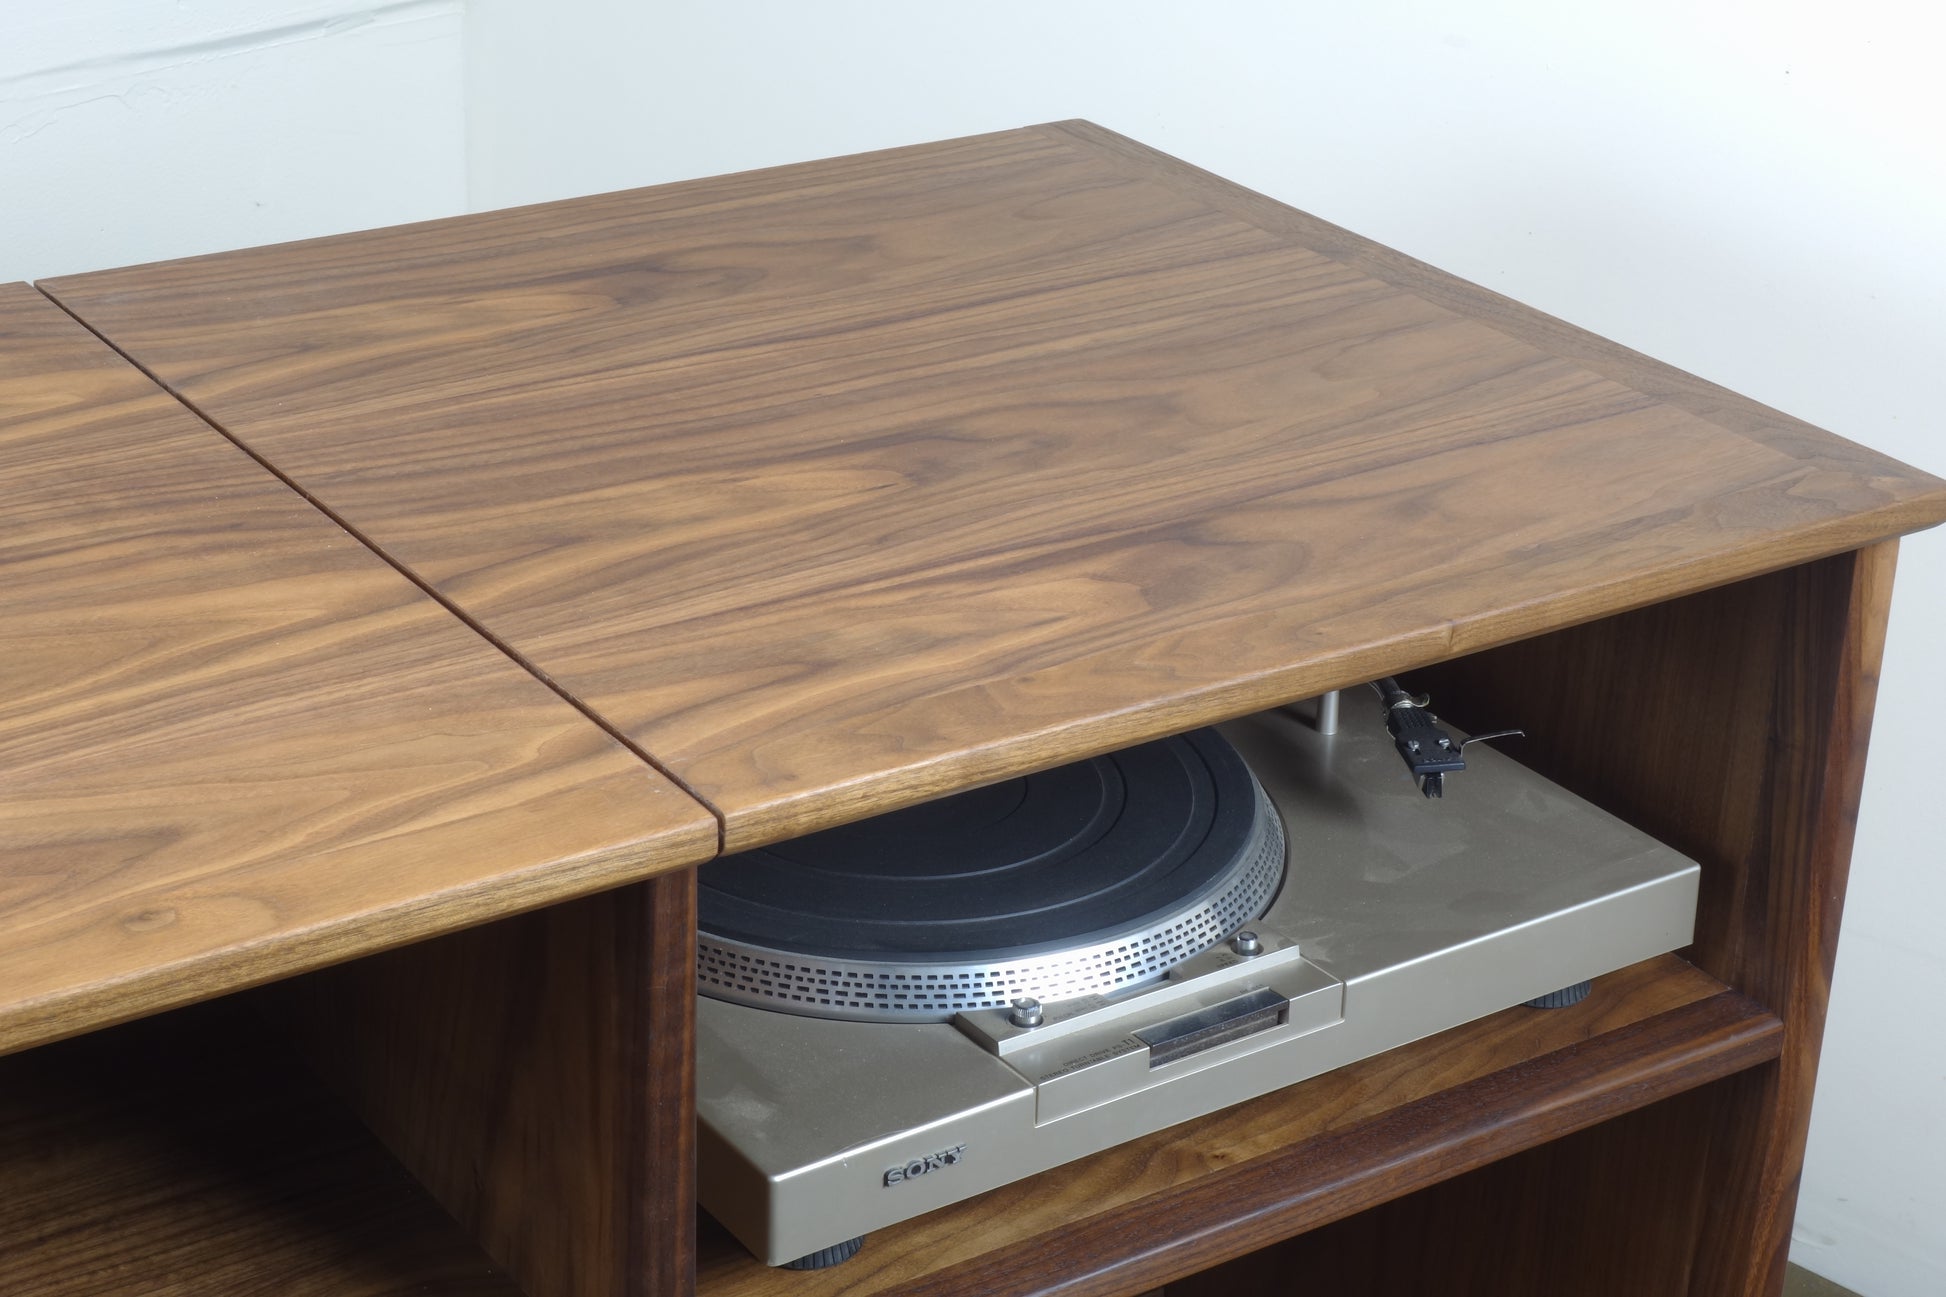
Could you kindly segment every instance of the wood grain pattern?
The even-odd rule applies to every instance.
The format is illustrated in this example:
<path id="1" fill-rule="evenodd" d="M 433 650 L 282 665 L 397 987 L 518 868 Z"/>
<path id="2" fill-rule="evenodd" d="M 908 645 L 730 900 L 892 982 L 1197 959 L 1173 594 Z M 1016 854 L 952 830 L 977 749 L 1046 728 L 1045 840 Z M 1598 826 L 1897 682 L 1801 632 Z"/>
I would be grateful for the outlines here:
<path id="1" fill-rule="evenodd" d="M 1554 1137 L 1772 1057 L 1780 1039 L 1777 1020 L 1676 958 L 1664 956 L 1599 980 L 1592 998 L 1570 1011 L 1510 1010 L 871 1235 L 859 1256 L 828 1272 L 797 1275 L 760 1266 L 724 1235 L 706 1235 L 697 1289 L 705 1297 L 824 1297 L 837 1294 L 1120 1294 L 1163 1283 Z"/>
<path id="2" fill-rule="evenodd" d="M 374 957 L 265 990 L 273 1018 L 296 1034 L 308 1055 L 440 1202 L 479 1236 L 487 1252 L 519 1280 L 528 1297 L 688 1297 L 694 1276 L 694 873 L 685 871 Z"/>
<path id="3" fill-rule="evenodd" d="M 202 1006 L 0 1060 L 0 1292 L 20 1297 L 522 1297 L 513 1282 L 392 1162 L 369 1134 L 233 1003 Z"/>
<path id="4" fill-rule="evenodd" d="M 1629 1297 L 1688 1293 L 1703 1237 L 1716 1230 L 1719 1204 L 1698 1168 L 1696 1136 L 1719 1107 L 1725 1080 L 1653 1104 L 1169 1285 L 1167 1297 L 1241 1297 L 1245 1294 L 1327 1293 L 1339 1297 Z"/>
<path id="5" fill-rule="evenodd" d="M 1488 324 L 1550 354 L 1556 355 L 1724 428 L 1755 439 L 1818 469 L 1889 484 L 1910 478 L 1911 468 L 1885 455 L 1831 433 L 1432 266 L 1303 211 L 1296 210 L 1155 149 L 1084 121 L 1069 121 L 1044 127 L 1117 159 L 1128 170 L 1184 190 L 1226 212 L 1454 312 Z"/>
<path id="6" fill-rule="evenodd" d="M 980 781 L 1100 752 L 1340 685 L 1834 553 L 1946 518 L 1946 484 L 1741 401 L 1092 128 L 1066 125 L 52 282 L 48 289 L 164 381 L 668 768 L 724 816 L 731 850 L 775 840 Z"/>
<path id="7" fill-rule="evenodd" d="M 1695 969 L 1654 960 L 1568 1016 L 1502 1015 L 881 1233 L 859 1259 L 825 1276 L 779 1275 L 716 1249 L 701 1264 L 707 1294 L 1135 1292 L 1402 1197 L 1343 1236 L 1352 1254 L 1407 1221 L 1424 1245 L 1386 1273 L 1423 1292 L 1434 1262 L 1519 1294 L 1569 1292 L 1592 1258 L 1643 1291 L 1750 1297 L 1774 1288 L 1795 1190 L 1892 559 L 1881 539 L 1946 517 L 1946 485 L 1082 123 L 55 282 L 50 291 L 323 507 L 719 809 L 736 849 L 1426 662 L 1456 718 L 1529 724 L 1534 765 L 1705 862 Z M 339 971 L 292 994 L 385 1137 L 542 1297 L 682 1292 L 688 1280 L 687 894 L 668 878 Z M 474 803 L 400 776 L 459 761 L 401 691 L 447 680 L 341 592 L 294 628 L 213 638 L 246 665 L 372 653 L 387 666 L 318 688 L 374 734 L 431 764 L 381 758 L 285 836 L 439 804 L 438 829 L 496 860 L 513 823 L 600 840 L 584 854 L 641 874 L 680 860 L 613 841 L 622 817 L 587 770 L 534 774 L 529 812 L 489 772 Z M 131 698 L 164 728 L 137 787 L 180 799 L 179 733 L 246 740 L 284 784 L 320 693 L 241 696 L 235 714 L 144 702 L 143 681 L 204 681 L 211 637 L 168 640 L 127 672 L 71 634 L 60 651 L 89 669 L 84 710 Z M 322 930 L 381 945 L 589 880 L 556 863 L 492 879 L 417 854 L 381 917 L 332 915 Z M 171 597 L 207 621 L 283 534 L 246 519 L 213 546 L 207 513 L 186 512 L 61 578 L 63 599 L 135 554 L 198 553 L 221 602 Z M 1424 1190 L 1493 1161 L 1521 1237 L 1564 1218 L 1565 1233 L 1514 1263 L 1475 1241 L 1463 1191 Z M 115 456 L 72 441 L 32 459 L 59 500 Z M 635 765 L 614 746 L 522 732 L 503 752 Z M 161 473 L 172 509 L 212 480 L 226 510 L 245 497 L 200 467 Z M 303 916 L 276 932 L 279 971 L 308 958 Z M 62 657 L 24 659 L 64 703 Z M 331 876 L 332 899 L 377 895 L 372 878 Z M 465 637 L 389 571 L 404 606 Z M 238 956 L 208 986 L 273 974 Z M 68 436 L 95 415 L 24 418 Z M 142 481 L 183 460 L 157 440 Z M 58 766 L 71 740 L 24 749 Z"/>
<path id="8" fill-rule="evenodd" d="M 715 851 L 714 819 L 555 694 L 503 656 L 26 286 L 0 287 L 0 819 L 0 1053 L 703 859 Z"/>
<path id="9" fill-rule="evenodd" d="M 1779 1062 L 1724 1083 L 1717 1103 L 1675 1144 L 1703 1160 L 1683 1162 L 1680 1177 L 1705 1184 L 1714 1217 L 1694 1259 L 1691 1297 L 1768 1297 L 1782 1284 L 1857 811 L 1896 549 L 1889 543 L 1456 662 L 1425 675 L 1461 725 L 1530 714 L 1547 718 L 1521 747 L 1521 760 L 1686 852 L 1704 865 L 1694 961 L 1766 1005 L 1785 1025 Z M 1590 736 L 1622 725 L 1628 742 L 1590 742 Z"/>

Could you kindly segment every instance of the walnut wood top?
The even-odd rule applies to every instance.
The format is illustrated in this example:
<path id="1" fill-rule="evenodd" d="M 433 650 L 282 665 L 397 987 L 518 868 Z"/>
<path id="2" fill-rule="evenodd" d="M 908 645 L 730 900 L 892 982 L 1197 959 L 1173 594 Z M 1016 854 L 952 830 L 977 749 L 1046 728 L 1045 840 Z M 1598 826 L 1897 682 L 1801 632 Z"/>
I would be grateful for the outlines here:
<path id="1" fill-rule="evenodd" d="M 0 1053 L 711 856 L 718 832 L 707 812 L 30 289 L 0 285 L 0 831 Z"/>
<path id="2" fill-rule="evenodd" d="M 1050 764 L 1849 548 L 1946 518 L 1946 485 L 1087 125 L 1070 124 L 52 282 L 51 292 L 173 389 L 670 771 L 723 815 L 731 849 L 777 839 L 1025 768 Z"/>

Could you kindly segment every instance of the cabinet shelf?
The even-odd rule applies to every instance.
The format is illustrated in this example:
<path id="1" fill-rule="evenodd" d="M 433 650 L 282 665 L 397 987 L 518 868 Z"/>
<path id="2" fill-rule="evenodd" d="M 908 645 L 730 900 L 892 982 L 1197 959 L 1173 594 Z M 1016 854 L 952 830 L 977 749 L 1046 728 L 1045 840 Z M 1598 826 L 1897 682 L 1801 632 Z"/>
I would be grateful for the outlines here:
<path id="1" fill-rule="evenodd" d="M 1158 1284 L 1777 1056 L 1781 1028 L 1777 1018 L 1675 956 L 1663 956 L 1598 979 L 1590 999 L 1570 1009 L 1506 1011 L 874 1234 L 856 1260 L 808 1275 L 763 1267 L 704 1217 L 697 1286 L 706 1297 L 819 1297 L 840 1293 L 1118 1292 Z M 295 1297 L 518 1297 L 519 1289 L 304 1069 L 271 1042 L 246 1005 L 222 1001 L 13 1057 L 0 1064 L 0 1205 L 0 1290 L 43 1297 L 277 1292 Z"/>
<path id="2" fill-rule="evenodd" d="M 250 1009 L 232 1000 L 180 1011 L 0 1060 L 0 1291 L 15 1297 L 220 1297 L 272 1293 L 292 1297 L 521 1297 L 517 1288 L 338 1102 L 271 1041 Z"/>
<path id="3" fill-rule="evenodd" d="M 1777 1017 L 1675 956 L 1662 956 L 1603 977 L 1583 1004 L 1555 1011 L 1514 1008 L 872 1234 L 858 1257 L 831 1270 L 806 1274 L 764 1267 L 706 1218 L 699 1243 L 698 1290 L 707 1297 L 823 1297 L 838 1294 L 1118 1293 L 1160 1284 L 1658 1100 L 1778 1057 L 1783 1027 Z"/>

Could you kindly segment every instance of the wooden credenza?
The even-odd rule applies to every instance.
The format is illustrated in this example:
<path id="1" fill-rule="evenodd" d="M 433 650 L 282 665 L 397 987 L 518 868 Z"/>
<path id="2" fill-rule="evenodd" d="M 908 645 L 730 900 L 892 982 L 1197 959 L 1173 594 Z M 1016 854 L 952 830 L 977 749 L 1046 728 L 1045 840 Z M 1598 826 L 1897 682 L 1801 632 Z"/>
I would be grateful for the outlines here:
<path id="1" fill-rule="evenodd" d="M 11 1293 L 742 1295 L 1132 1293 L 1768 1294 L 1781 1282 L 1899 535 L 1946 520 L 1946 484 L 1084 123 L 0 289 L 0 655 L 0 1155 L 0 1291 Z M 816 1275 L 764 1270 L 694 1212 L 693 869 L 719 855 L 1398 672 L 1462 726 L 1522 724 L 1527 764 L 1693 856 L 1705 867 L 1695 945 L 1607 977 L 1575 1009 L 1497 1015 L 876 1234 L 856 1260 Z"/>

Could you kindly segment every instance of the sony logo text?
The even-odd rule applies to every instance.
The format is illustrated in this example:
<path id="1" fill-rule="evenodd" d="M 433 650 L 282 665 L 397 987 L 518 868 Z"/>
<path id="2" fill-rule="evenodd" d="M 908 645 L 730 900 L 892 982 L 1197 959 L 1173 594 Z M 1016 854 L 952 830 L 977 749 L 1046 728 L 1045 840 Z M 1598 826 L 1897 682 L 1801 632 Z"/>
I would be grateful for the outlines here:
<path id="1" fill-rule="evenodd" d="M 962 1144 L 911 1160 L 904 1164 L 887 1169 L 884 1173 L 883 1184 L 888 1187 L 907 1181 L 948 1166 L 957 1165 L 963 1158 L 967 1146 Z"/>

